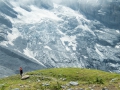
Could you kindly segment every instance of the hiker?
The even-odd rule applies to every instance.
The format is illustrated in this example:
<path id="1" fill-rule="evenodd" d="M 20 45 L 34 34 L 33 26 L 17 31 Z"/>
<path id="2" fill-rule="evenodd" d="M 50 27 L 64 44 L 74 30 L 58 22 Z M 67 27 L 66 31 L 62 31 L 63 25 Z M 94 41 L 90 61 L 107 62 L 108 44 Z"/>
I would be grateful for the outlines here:
<path id="1" fill-rule="evenodd" d="M 21 66 L 20 68 L 20 74 L 22 78 L 23 71 Z"/>

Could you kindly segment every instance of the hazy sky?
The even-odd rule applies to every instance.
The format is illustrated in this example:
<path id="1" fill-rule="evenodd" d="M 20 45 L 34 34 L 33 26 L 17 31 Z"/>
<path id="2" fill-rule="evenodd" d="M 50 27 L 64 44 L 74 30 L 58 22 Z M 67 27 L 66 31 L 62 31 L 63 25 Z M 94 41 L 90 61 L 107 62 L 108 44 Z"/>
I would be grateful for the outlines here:
<path id="1" fill-rule="evenodd" d="M 113 0 L 9 0 L 7 1 L 12 1 L 13 3 L 17 3 L 16 2 L 21 5 L 22 4 L 23 5 L 30 4 L 34 4 L 35 6 L 35 3 L 38 4 L 40 4 L 40 2 L 43 2 L 44 4 L 47 3 L 45 4 L 50 4 L 53 5 L 50 3 L 58 3 L 63 4 L 68 6 L 74 4 L 72 3 L 76 4 L 74 3 L 78 4 L 79 2 L 80 6 L 82 4 L 93 6 L 95 6 L 103 4 L 105 5 L 107 2 L 115 1 Z M 117 0 L 119 1 L 120 1 L 120 0 Z M 1 1 L 2 0 L 0 0 L 0 1 Z M 5 0 L 3 0 L 3 1 L 4 1 Z M 34 1 L 35 1 L 36 2 L 34 2 Z M 38 3 L 37 3 L 37 2 L 38 2 Z"/>

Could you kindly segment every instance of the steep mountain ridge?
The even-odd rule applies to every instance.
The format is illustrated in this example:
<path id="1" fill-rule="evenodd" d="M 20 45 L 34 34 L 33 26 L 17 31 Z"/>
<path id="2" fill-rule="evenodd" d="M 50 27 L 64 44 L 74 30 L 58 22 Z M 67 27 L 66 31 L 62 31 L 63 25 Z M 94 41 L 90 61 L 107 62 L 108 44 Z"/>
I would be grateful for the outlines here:
<path id="1" fill-rule="evenodd" d="M 1 63 L 0 64 L 1 70 L 0 68 L 1 74 L 0 72 L 0 77 L 5 77 L 9 75 L 18 74 L 19 72 L 19 68 L 17 68 L 21 66 L 24 67 L 24 72 L 33 70 L 47 68 L 45 66 L 40 63 L 36 62 L 32 59 L 28 57 L 25 56 L 25 55 L 15 51 L 8 49 L 10 48 L 1 47 L 0 45 L 0 57 L 1 55 L 0 59 Z"/>
<path id="2" fill-rule="evenodd" d="M 23 66 L 23 68 L 28 68 L 24 71 L 42 68 L 61 67 L 73 67 L 90 68 L 94 68 L 102 70 L 115 72 L 119 73 L 120 65 L 120 36 L 119 21 L 119 17 L 116 17 L 117 15 L 119 16 L 119 4 L 118 6 L 119 1 L 116 2 L 107 0 L 105 3 L 104 0 L 94 0 L 94 3 L 90 0 L 86 0 L 83 2 L 80 0 L 70 0 L 70 2 L 65 1 L 61 0 L 56 1 L 52 0 L 46 1 L 48 0 L 31 0 L 30 2 L 26 0 L 9 0 L 11 1 L 5 0 L 1 0 L 0 8 L 0 35 L 1 57 L 0 61 L 2 62 L 1 67 L 8 67 L 5 65 L 9 64 L 9 60 L 14 60 L 8 68 L 14 72 L 18 70 L 19 66 Z M 13 53 L 14 51 L 14 55 L 10 56 L 7 52 Z M 112 15 L 107 12 L 115 13 L 113 12 L 118 12 Z M 108 14 L 112 19 L 107 18 Z M 112 16 L 118 19 L 113 20 Z M 111 5 L 115 3 L 115 7 Z M 14 62 L 18 61 L 18 64 L 14 63 Z M 31 64 L 26 64 L 28 61 Z M 118 27 L 113 27 L 116 25 Z M 7 55 L 7 57 L 4 56 Z M 14 65 L 14 70 L 13 68 Z M 10 70 L 5 70 L 8 71 Z M 26 61 L 27 58 L 27 62 Z"/>

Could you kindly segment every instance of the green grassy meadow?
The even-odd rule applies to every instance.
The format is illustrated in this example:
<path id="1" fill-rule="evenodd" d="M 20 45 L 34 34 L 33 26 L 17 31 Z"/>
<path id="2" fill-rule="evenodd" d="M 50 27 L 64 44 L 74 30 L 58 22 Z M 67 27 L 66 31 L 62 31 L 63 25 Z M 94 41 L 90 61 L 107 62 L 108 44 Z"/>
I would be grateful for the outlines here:
<path id="1" fill-rule="evenodd" d="M 29 78 L 25 80 L 21 80 L 21 79 L 20 75 L 8 76 L 10 77 L 2 78 L 0 80 L 0 90 L 70 90 L 68 89 L 75 90 L 106 90 L 103 88 L 107 88 L 109 90 L 120 90 L 120 74 L 106 72 L 98 70 L 87 69 L 75 68 L 51 68 L 53 69 L 36 70 L 38 71 L 28 72 L 23 74 L 31 76 Z M 76 82 L 79 84 L 77 85 L 70 85 L 71 80 L 72 82 Z"/>

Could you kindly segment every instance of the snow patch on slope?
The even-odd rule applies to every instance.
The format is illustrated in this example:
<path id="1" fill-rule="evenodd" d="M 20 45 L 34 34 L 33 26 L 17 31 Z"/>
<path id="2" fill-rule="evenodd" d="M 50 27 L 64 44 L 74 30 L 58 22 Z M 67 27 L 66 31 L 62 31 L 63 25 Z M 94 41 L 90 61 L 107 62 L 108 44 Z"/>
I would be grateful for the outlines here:
<path id="1" fill-rule="evenodd" d="M 120 45 L 117 45 L 114 47 L 119 49 L 120 47 Z"/>
<path id="2" fill-rule="evenodd" d="M 69 46 L 72 46 L 72 49 L 75 50 L 76 50 L 77 44 L 75 38 L 76 40 L 76 36 L 66 36 L 68 35 L 65 36 L 60 38 L 60 40 L 61 40 L 63 45 L 65 46 L 67 51 L 71 50 L 67 47 Z M 65 42 L 68 42 L 68 46 L 65 44 Z"/>
<path id="3" fill-rule="evenodd" d="M 24 49 L 24 54 L 29 57 L 34 59 L 34 57 L 33 50 L 32 52 L 29 48 L 25 48 L 27 49 Z"/>
<path id="4" fill-rule="evenodd" d="M 8 36 L 7 34 L 7 41 L 4 41 L 0 43 L 0 45 L 8 46 L 6 45 L 9 44 L 13 46 L 14 46 L 13 41 L 15 41 L 15 39 L 19 37 L 20 35 L 21 37 L 21 35 L 17 28 L 12 28 L 12 32 L 10 33 L 11 32 L 7 32 Z"/>
<path id="5" fill-rule="evenodd" d="M 53 50 L 48 46 L 44 46 L 44 48 L 48 49 L 49 50 Z"/>
<path id="6" fill-rule="evenodd" d="M 120 31 L 118 30 L 115 31 L 118 33 L 120 33 Z"/>
<path id="7" fill-rule="evenodd" d="M 104 58 L 104 56 L 99 50 L 96 46 L 95 48 L 96 52 L 103 58 Z"/>
<path id="8" fill-rule="evenodd" d="M 20 23 L 33 24 L 39 22 L 43 19 L 46 18 L 54 20 L 61 20 L 61 19 L 57 17 L 54 13 L 49 11 L 50 10 L 41 9 L 32 5 L 28 7 L 31 8 L 32 11 L 31 12 L 27 11 L 24 9 L 20 7 L 16 7 L 13 9 L 19 13 L 18 18 L 19 19 L 15 20 L 15 22 Z"/>
<path id="9" fill-rule="evenodd" d="M 32 51 L 28 48 L 27 48 L 23 50 L 25 55 L 33 59 L 39 63 L 40 64 L 46 67 L 46 66 L 36 59 L 35 56 L 34 52 Z"/>

